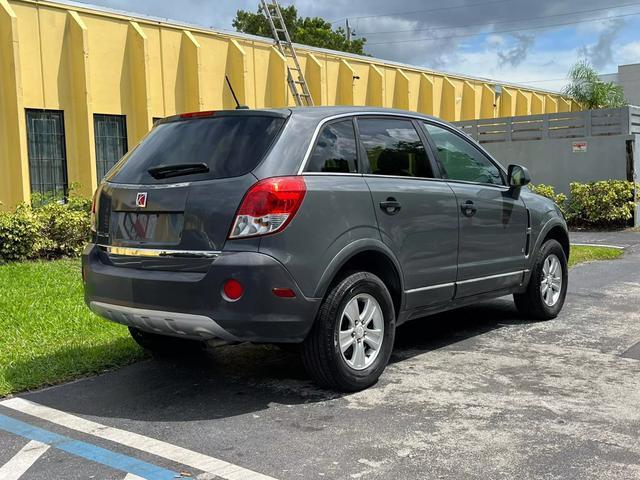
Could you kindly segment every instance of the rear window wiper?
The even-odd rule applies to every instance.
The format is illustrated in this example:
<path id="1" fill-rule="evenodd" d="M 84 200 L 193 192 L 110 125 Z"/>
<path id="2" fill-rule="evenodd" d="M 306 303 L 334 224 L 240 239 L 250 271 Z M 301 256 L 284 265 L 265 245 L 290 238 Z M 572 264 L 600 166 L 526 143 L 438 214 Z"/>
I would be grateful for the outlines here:
<path id="1" fill-rule="evenodd" d="M 182 164 L 172 164 L 149 168 L 148 173 L 156 179 L 168 178 L 173 177 L 193 174 L 202 173 L 209 173 L 209 166 L 205 163 L 184 163 Z"/>

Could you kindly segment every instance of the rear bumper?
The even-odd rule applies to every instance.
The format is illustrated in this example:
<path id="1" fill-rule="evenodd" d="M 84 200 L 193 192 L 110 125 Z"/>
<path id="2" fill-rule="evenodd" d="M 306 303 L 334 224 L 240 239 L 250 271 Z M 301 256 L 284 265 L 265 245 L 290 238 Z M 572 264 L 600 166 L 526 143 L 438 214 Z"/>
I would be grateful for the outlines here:
<path id="1" fill-rule="evenodd" d="M 106 319 L 154 333 L 203 340 L 217 338 L 229 341 L 280 342 L 298 342 L 303 340 L 311 327 L 319 306 L 319 299 L 310 299 L 305 297 L 285 267 L 272 257 L 255 252 L 220 252 L 205 272 L 195 272 L 152 270 L 115 266 L 96 245 L 90 244 L 84 251 L 82 260 L 86 303 L 96 313 Z M 235 302 L 226 301 L 221 294 L 223 283 L 232 277 L 244 285 L 244 295 Z M 294 289 L 295 298 L 275 297 L 272 292 L 273 287 Z"/>

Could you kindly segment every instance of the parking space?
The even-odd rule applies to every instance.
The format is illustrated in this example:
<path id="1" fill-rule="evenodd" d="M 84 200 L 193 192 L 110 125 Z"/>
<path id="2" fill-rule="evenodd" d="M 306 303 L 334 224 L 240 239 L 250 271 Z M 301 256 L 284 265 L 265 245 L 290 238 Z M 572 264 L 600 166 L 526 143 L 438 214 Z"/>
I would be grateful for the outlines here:
<path id="1" fill-rule="evenodd" d="M 412 479 L 435 478 L 593 478 L 640 479 L 640 361 L 631 353 L 640 339 L 640 249 L 635 241 L 621 260 L 584 264 L 571 269 L 569 298 L 561 316 L 551 322 L 531 323 L 518 317 L 509 297 L 408 324 L 400 329 L 391 364 L 377 385 L 366 391 L 346 396 L 318 389 L 308 380 L 296 355 L 270 346 L 244 345 L 220 348 L 205 356 L 179 360 L 150 360 L 115 371 L 0 402 L 0 415 L 127 457 L 134 467 L 139 461 L 170 472 L 201 478 L 336 478 Z M 144 478 L 165 478 L 137 470 L 120 468 L 64 450 L 56 440 L 20 479 L 52 478 L 48 472 L 55 472 L 55 478 L 122 478 L 137 471 Z M 4 465 L 32 439 L 0 427 L 0 463 Z"/>

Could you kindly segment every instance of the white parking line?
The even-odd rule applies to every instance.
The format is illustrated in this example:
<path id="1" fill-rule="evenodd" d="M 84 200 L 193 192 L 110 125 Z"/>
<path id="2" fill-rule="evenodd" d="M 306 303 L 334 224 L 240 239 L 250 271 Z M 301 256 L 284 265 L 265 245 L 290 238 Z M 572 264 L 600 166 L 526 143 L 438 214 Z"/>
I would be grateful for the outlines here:
<path id="1" fill-rule="evenodd" d="M 123 480 L 146 480 L 134 474 L 128 473 L 124 478 Z"/>
<path id="2" fill-rule="evenodd" d="M 142 435 L 112 427 L 107 426 L 20 398 L 12 398 L 0 402 L 2 406 L 51 422 L 66 428 L 91 435 L 158 456 L 183 465 L 229 480 L 277 480 L 273 478 L 213 457 L 209 456 Z"/>
<path id="3" fill-rule="evenodd" d="M 0 479 L 5 480 L 17 480 L 48 450 L 49 445 L 33 440 L 31 440 L 8 462 L 0 468 Z"/>

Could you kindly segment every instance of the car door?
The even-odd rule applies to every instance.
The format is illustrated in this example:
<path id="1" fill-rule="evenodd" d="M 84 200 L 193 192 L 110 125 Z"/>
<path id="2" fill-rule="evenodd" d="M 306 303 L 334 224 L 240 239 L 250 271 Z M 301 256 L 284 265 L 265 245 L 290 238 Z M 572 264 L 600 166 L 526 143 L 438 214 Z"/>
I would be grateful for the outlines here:
<path id="1" fill-rule="evenodd" d="M 406 301 L 405 306 L 409 309 L 451 301 L 453 297 L 457 266 L 458 223 L 456 198 L 448 184 L 434 178 L 434 161 L 430 159 L 417 123 L 407 117 L 379 116 L 358 116 L 357 128 L 364 160 L 369 162 L 365 167 L 365 180 L 369 186 L 382 240 L 395 254 L 401 265 L 405 287 Z"/>
<path id="2" fill-rule="evenodd" d="M 435 153 L 441 173 L 455 193 L 458 202 L 459 238 L 458 268 L 456 297 L 463 297 L 513 287 L 522 281 L 525 258 L 526 236 L 528 224 L 528 214 L 523 201 L 508 188 L 504 172 L 480 149 L 461 133 L 443 125 L 424 121 L 424 125 Z"/>

